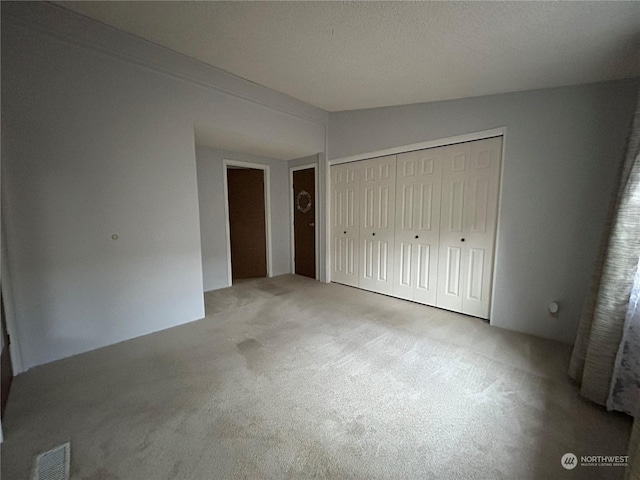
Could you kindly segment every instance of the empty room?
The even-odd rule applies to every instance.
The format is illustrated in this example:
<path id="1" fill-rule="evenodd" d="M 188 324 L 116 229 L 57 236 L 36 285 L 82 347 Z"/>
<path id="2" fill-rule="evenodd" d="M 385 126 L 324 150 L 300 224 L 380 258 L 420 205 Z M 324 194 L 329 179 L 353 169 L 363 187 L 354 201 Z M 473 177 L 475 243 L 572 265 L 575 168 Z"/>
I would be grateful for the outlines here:
<path id="1" fill-rule="evenodd" d="M 10 480 L 409 479 L 473 480 L 640 479 L 640 375 L 640 2 L 346 2 L 2 1 L 1 12 L 1 477 Z"/>

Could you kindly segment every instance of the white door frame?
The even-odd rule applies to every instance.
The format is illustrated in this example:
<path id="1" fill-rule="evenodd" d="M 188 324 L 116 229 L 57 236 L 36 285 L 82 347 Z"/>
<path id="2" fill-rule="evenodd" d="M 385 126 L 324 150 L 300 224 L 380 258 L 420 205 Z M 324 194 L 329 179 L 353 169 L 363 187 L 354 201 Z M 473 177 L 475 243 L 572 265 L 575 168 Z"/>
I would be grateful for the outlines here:
<path id="1" fill-rule="evenodd" d="M 495 303 L 496 264 L 498 264 L 500 235 L 500 222 L 502 209 L 503 179 L 507 134 L 506 126 L 492 129 L 417 143 L 338 158 L 328 161 L 329 167 L 326 175 L 327 193 L 326 197 L 330 203 L 331 195 L 330 166 L 335 165 L 389 155 L 395 155 L 412 151 L 438 147 L 501 136 L 503 140 L 500 164 L 498 195 L 498 206 L 496 226 L 496 235 L 494 245 L 494 256 L 492 268 L 491 291 L 489 314 L 489 322 L 493 317 L 493 311 Z M 325 250 L 327 269 L 326 275 L 327 283 L 331 282 L 331 244 L 328 240 L 325 245 Z M 325 220 L 328 231 L 331 224 L 330 205 L 326 209 Z"/>
<path id="2" fill-rule="evenodd" d="M 293 175 L 294 171 L 305 170 L 311 168 L 314 170 L 314 200 L 315 224 L 314 228 L 315 242 L 315 277 L 317 281 L 319 278 L 319 241 L 318 228 L 319 222 L 318 199 L 318 163 L 311 163 L 299 166 L 290 167 L 289 171 L 290 189 L 290 198 L 291 206 L 290 210 L 291 222 L 291 273 L 295 275 L 295 235 L 294 228 L 295 206 L 295 202 L 293 199 Z"/>
<path id="3" fill-rule="evenodd" d="M 270 165 L 242 161 L 227 159 L 223 159 L 223 180 L 224 196 L 225 218 L 226 240 L 227 271 L 228 279 L 228 285 L 232 286 L 232 274 L 231 249 L 228 191 L 228 177 L 227 173 L 228 167 L 236 167 L 263 170 L 264 180 L 265 221 L 266 233 L 267 271 L 267 277 L 272 277 L 272 253 L 271 230 L 270 173 Z"/>

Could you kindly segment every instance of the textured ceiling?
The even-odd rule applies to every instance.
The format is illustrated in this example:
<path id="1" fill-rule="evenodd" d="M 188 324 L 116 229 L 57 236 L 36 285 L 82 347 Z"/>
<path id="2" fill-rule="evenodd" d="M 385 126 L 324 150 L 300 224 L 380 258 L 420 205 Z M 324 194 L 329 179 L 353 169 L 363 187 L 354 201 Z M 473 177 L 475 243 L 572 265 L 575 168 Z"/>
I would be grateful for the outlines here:
<path id="1" fill-rule="evenodd" d="M 157 43 L 262 85 L 330 111 L 336 111 L 433 101 L 640 76 L 640 2 L 601 2 L 137 2 L 60 2 L 62 6 Z"/>

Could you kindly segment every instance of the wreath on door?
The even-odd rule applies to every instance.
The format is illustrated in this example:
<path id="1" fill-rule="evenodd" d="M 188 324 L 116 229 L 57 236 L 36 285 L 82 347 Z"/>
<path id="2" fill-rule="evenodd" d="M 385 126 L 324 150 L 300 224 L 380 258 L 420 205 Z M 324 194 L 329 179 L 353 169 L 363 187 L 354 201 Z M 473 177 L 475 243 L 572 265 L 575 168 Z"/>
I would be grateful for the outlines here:
<path id="1" fill-rule="evenodd" d="M 302 190 L 297 194 L 296 199 L 296 206 L 297 210 L 303 213 L 309 212 L 312 206 L 312 202 L 310 193 L 304 190 Z"/>

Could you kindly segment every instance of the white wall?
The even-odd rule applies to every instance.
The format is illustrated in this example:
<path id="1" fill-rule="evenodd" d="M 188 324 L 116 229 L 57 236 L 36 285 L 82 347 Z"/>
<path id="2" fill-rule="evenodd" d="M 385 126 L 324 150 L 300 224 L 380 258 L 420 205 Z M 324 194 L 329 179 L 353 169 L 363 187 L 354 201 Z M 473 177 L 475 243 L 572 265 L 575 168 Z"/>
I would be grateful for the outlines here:
<path id="1" fill-rule="evenodd" d="M 225 227 L 223 160 L 234 160 L 269 165 L 270 169 L 271 204 L 272 260 L 272 276 L 290 273 L 290 242 L 288 168 L 286 161 L 273 159 L 206 147 L 196 147 L 196 157 L 198 181 L 198 193 L 200 209 L 200 230 L 202 250 L 202 264 L 204 291 L 228 287 L 227 242 Z"/>
<path id="2" fill-rule="evenodd" d="M 186 72 L 193 64 L 171 52 L 39 2 L 36 4 L 2 4 L 2 207 L 11 279 L 16 332 L 26 368 L 203 317 L 203 287 L 194 132 L 194 125 L 209 125 L 241 138 L 292 146 L 292 151 L 318 151 L 324 148 L 324 126 L 312 118 L 319 111 L 310 106 L 298 109 L 299 102 L 243 84 L 238 97 L 231 84 L 218 91 L 202 80 L 172 73 L 177 66 Z M 281 271 L 289 251 L 277 256 L 277 271 Z"/>
<path id="3" fill-rule="evenodd" d="M 613 187 L 617 167 L 622 159 L 640 82 L 634 80 L 543 90 L 442 102 L 336 113 L 330 114 L 329 135 L 329 154 L 332 159 L 499 127 L 507 128 L 502 203 L 497 254 L 495 300 L 491 321 L 492 325 L 551 338 L 570 343 L 574 340 Z M 561 305 L 559 319 L 547 316 L 547 304 L 556 299 Z"/>

